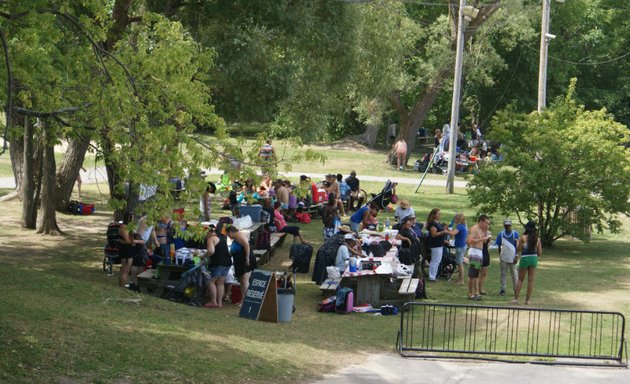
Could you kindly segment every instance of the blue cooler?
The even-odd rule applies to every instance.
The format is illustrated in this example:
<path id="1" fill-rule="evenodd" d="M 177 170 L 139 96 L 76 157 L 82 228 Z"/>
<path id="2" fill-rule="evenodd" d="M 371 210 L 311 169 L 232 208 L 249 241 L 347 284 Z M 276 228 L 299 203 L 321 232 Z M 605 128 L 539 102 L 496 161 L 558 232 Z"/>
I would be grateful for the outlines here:
<path id="1" fill-rule="evenodd" d="M 239 208 L 239 217 L 250 216 L 253 222 L 260 222 L 260 217 L 262 210 L 262 205 L 258 204 L 253 204 L 255 205 L 240 205 Z"/>

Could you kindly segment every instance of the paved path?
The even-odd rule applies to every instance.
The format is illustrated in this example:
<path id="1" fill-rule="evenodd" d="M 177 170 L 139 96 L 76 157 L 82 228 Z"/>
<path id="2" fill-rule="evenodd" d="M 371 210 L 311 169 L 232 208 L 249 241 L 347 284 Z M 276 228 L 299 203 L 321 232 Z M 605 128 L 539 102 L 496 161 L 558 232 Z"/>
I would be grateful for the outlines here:
<path id="1" fill-rule="evenodd" d="M 421 173 L 414 173 L 414 177 L 385 177 L 377 176 L 359 175 L 359 179 L 363 181 L 371 181 L 384 183 L 389 179 L 394 180 L 401 184 L 408 184 L 417 185 L 421 177 Z M 104 166 L 103 167 L 91 168 L 86 171 L 80 171 L 81 180 L 86 184 L 98 182 L 106 183 L 107 178 Z M 15 188 L 14 177 L 0 177 L 0 188 Z M 446 180 L 425 179 L 422 185 L 433 186 L 446 186 Z M 282 175 L 296 179 L 305 172 L 289 172 Z M 466 181 L 455 180 L 455 187 L 460 188 L 465 188 L 467 183 Z M 309 173 L 309 176 L 314 179 L 324 179 L 325 174 L 319 174 Z M 206 173 L 213 175 L 219 175 L 224 172 L 215 168 Z M 404 175 L 408 175 L 406 172 Z"/>
<path id="2" fill-rule="evenodd" d="M 562 384 L 615 384 L 630 383 L 630 371 L 625 368 L 594 368 L 559 366 L 550 366 L 531 364 L 516 364 L 493 362 L 447 361 L 441 360 L 406 359 L 394 353 L 372 355 L 361 364 L 347 367 L 334 374 L 328 375 L 322 380 L 315 382 L 319 384 L 342 384 L 359 383 L 363 384 L 378 383 L 423 383 L 430 384 L 437 383 L 480 383 L 487 384 L 524 383 L 541 384 L 545 383 Z"/>

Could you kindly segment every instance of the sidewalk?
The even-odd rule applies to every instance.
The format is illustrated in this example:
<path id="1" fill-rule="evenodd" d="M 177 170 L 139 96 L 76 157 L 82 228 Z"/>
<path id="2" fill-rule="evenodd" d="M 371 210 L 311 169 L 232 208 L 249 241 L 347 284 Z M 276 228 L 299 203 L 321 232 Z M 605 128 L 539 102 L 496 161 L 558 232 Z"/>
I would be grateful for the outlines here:
<path id="1" fill-rule="evenodd" d="M 414 177 L 388 177 L 359 175 L 360 181 L 367 181 L 380 182 L 384 183 L 389 179 L 396 181 L 400 184 L 407 184 L 416 185 L 419 183 L 422 173 L 413 173 Z M 100 183 L 106 183 L 107 179 L 106 172 L 104 167 L 98 167 L 96 168 L 91 168 L 86 171 L 80 171 L 80 175 L 83 183 L 87 184 L 99 182 Z M 0 177 L 0 188 L 15 188 L 14 177 Z M 422 185 L 431 186 L 439 186 L 446 187 L 446 180 L 425 179 Z M 296 171 L 281 174 L 286 177 L 296 178 L 305 173 Z M 467 181 L 461 181 L 455 180 L 455 188 L 466 188 Z M 221 175 L 224 171 L 217 169 L 212 169 L 206 172 L 212 175 Z M 325 178 L 325 174 L 317 174 L 309 173 L 310 177 L 317 180 Z M 408 176 L 408 173 L 403 174 Z"/>
<path id="2" fill-rule="evenodd" d="M 371 355 L 365 361 L 358 365 L 349 366 L 334 374 L 328 375 L 316 384 L 385 383 L 425 383 L 429 384 L 438 383 L 480 383 L 487 384 L 524 383 L 541 384 L 545 383 L 562 384 L 615 384 L 630 383 L 630 371 L 625 368 L 606 368 L 555 366 L 513 363 L 457 361 L 441 360 L 406 359 L 395 353 Z M 350 355 L 347 361 L 352 362 Z"/>

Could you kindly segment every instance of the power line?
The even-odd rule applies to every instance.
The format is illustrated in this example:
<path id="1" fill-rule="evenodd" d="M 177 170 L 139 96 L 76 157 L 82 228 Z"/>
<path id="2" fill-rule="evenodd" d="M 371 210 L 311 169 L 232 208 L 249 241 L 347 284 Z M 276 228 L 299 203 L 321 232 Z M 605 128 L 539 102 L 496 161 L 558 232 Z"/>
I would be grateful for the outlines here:
<path id="1" fill-rule="evenodd" d="M 596 66 L 600 65 L 607 64 L 620 60 L 626 57 L 630 56 L 630 52 L 617 57 L 598 62 L 578 62 L 560 58 L 553 56 L 549 55 L 548 57 L 553 60 L 566 63 L 577 65 L 592 66 Z M 539 52 L 539 49 L 532 47 L 527 44 L 522 44 L 526 47 L 533 51 Z"/>

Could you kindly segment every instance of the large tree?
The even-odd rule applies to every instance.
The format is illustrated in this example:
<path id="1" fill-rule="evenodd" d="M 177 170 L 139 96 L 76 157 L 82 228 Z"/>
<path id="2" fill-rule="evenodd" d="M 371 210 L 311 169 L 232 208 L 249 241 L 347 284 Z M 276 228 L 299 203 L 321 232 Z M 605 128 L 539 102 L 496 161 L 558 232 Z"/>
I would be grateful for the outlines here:
<path id="1" fill-rule="evenodd" d="M 499 112 L 493 120 L 489 134 L 490 139 L 503 143 L 501 151 L 504 161 L 482 167 L 470 182 L 468 191 L 471 203 L 481 212 L 517 215 L 522 224 L 531 219 L 537 222 L 543 244 L 550 247 L 555 240 L 567 235 L 588 240 L 592 226 L 599 232 L 607 229 L 614 233 L 620 231 L 620 222 L 616 215 L 630 213 L 630 150 L 623 145 L 630 140 L 628 130 L 621 124 L 616 122 L 605 109 L 589 111 L 575 101 L 575 80 L 572 81 L 566 96 L 558 99 L 543 112 L 519 113 L 510 108 Z"/>

